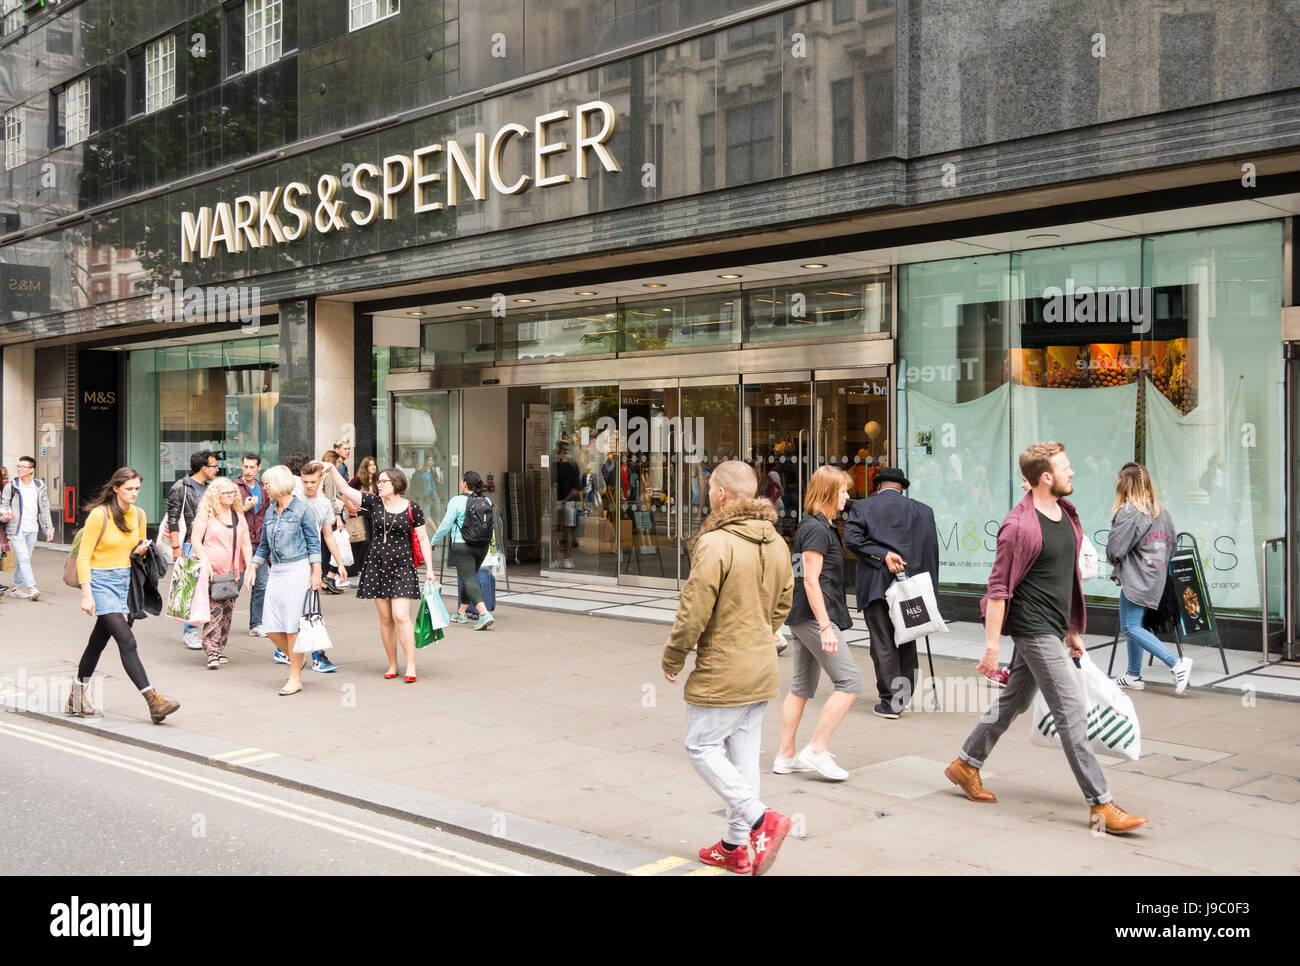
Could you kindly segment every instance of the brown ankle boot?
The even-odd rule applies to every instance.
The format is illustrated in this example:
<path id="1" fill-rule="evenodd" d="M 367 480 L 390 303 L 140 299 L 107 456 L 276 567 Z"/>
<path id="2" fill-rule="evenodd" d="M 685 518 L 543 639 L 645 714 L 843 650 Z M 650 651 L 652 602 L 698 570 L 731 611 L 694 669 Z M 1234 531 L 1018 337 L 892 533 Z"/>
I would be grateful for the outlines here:
<path id="1" fill-rule="evenodd" d="M 86 717 L 95 716 L 97 712 L 90 703 L 87 697 L 85 686 L 74 681 L 65 709 L 66 714 Z"/>
<path id="2" fill-rule="evenodd" d="M 956 758 L 945 770 L 945 776 L 962 790 L 966 797 L 972 801 L 983 803 L 996 803 L 996 796 L 983 787 L 979 770 L 960 758 Z"/>
<path id="3" fill-rule="evenodd" d="M 1089 824 L 1093 831 L 1102 831 L 1112 834 L 1125 834 L 1147 825 L 1148 821 L 1145 817 L 1133 815 L 1123 810 L 1112 801 L 1101 805 L 1090 806 Z"/>
<path id="4" fill-rule="evenodd" d="M 161 723 L 165 717 L 178 710 L 180 706 L 177 701 L 164 698 L 153 688 L 143 694 L 148 704 L 151 720 L 156 724 Z"/>

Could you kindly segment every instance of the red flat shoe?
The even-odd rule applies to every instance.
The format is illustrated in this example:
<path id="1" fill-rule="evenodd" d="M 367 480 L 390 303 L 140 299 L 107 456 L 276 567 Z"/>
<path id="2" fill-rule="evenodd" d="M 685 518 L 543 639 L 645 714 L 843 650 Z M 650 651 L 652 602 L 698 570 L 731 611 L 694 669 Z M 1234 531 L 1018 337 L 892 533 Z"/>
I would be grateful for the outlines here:
<path id="1" fill-rule="evenodd" d="M 387 672 L 382 676 L 387 680 L 395 679 L 397 676 L 397 672 Z"/>
<path id="2" fill-rule="evenodd" d="M 417 681 L 417 677 L 414 673 L 410 675 L 406 675 L 404 679 L 406 683 L 414 683 Z"/>

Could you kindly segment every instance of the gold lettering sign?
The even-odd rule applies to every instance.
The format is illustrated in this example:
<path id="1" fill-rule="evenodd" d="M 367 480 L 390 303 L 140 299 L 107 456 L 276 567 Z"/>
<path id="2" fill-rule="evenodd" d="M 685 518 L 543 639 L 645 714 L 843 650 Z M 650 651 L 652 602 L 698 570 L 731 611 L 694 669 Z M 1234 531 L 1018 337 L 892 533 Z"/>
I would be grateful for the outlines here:
<path id="1" fill-rule="evenodd" d="M 420 146 L 407 154 L 389 155 L 377 163 L 365 162 L 354 166 L 348 180 L 325 174 L 318 179 L 315 193 L 302 182 L 292 182 L 181 213 L 181 260 L 207 259 L 220 252 L 231 254 L 301 240 L 311 228 L 321 234 L 396 219 L 396 200 L 408 190 L 412 195 L 412 209 L 415 214 L 452 208 L 468 200 L 485 201 L 492 192 L 504 196 L 589 178 L 594 170 L 593 157 L 604 171 L 616 174 L 622 170 L 607 145 L 615 130 L 616 114 L 611 104 L 598 100 L 534 117 L 532 127 L 512 122 L 504 125 L 491 137 L 477 132 L 469 142 L 460 139 Z M 503 170 L 505 146 L 513 138 L 534 140 L 524 151 L 524 170 L 509 184 Z M 577 134 L 573 145 L 555 136 L 554 128 L 572 118 Z M 571 154 L 571 172 L 562 169 L 566 155 Z"/>

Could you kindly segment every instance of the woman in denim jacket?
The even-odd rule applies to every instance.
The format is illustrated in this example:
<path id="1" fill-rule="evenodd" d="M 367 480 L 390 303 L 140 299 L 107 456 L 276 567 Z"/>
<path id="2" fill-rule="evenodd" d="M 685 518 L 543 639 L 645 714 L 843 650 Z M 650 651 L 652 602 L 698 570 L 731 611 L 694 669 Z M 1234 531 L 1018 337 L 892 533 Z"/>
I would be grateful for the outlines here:
<path id="1" fill-rule="evenodd" d="M 278 649 L 289 656 L 290 677 L 278 693 L 283 697 L 302 691 L 301 673 L 306 655 L 292 651 L 308 590 L 319 590 L 321 583 L 321 558 L 320 533 L 315 514 L 305 501 L 293 496 L 294 476 L 286 466 L 277 465 L 264 472 L 261 483 L 271 504 L 266 513 L 259 544 L 253 558 L 250 582 L 255 579 L 256 568 L 269 562 L 271 568 L 265 594 L 262 627 Z"/>

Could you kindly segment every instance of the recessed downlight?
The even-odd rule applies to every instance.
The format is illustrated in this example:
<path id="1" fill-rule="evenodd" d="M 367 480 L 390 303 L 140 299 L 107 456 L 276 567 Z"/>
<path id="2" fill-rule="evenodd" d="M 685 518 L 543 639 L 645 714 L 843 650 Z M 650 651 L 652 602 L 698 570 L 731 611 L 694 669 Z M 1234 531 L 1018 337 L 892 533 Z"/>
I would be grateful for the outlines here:
<path id="1" fill-rule="evenodd" d="M 800 268 L 809 269 L 822 269 L 827 267 L 827 263 L 808 263 L 806 264 L 802 264 Z"/>
<path id="2" fill-rule="evenodd" d="M 423 311 L 407 311 L 408 316 L 421 317 L 427 314 Z"/>
<path id="3" fill-rule="evenodd" d="M 733 273 L 724 273 L 716 276 L 721 279 L 727 279 L 729 280 L 742 278 L 743 276 L 741 274 Z"/>
<path id="4" fill-rule="evenodd" d="M 1026 239 L 1030 241 L 1041 240 L 1060 240 L 1060 234 L 1049 232 L 1045 232 L 1026 235 Z"/>
<path id="5" fill-rule="evenodd" d="M 529 298 L 517 298 L 513 301 L 520 304 L 529 304 L 534 302 L 536 300 Z"/>
<path id="6" fill-rule="evenodd" d="M 652 283 L 643 283 L 643 287 L 655 289 L 660 288 L 666 287 L 666 283 L 661 283 L 656 282 Z"/>
<path id="7" fill-rule="evenodd" d="M 461 305 L 457 307 L 462 310 L 475 310 L 477 306 L 469 305 Z"/>
<path id="8" fill-rule="evenodd" d="M 597 293 L 593 291 L 578 291 L 573 294 L 580 296 L 595 296 Z"/>

